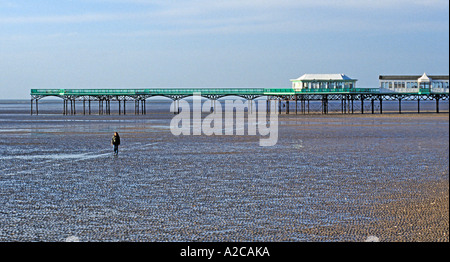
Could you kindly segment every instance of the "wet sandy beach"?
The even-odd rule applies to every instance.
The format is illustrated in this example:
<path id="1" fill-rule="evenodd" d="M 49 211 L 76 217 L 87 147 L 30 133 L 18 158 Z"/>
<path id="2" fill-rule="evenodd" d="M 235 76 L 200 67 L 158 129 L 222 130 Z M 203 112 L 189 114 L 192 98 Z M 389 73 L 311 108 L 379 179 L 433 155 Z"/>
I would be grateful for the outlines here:
<path id="1" fill-rule="evenodd" d="M 0 226 L 0 241 L 64 241 L 73 238 L 83 241 L 360 241 L 372 240 L 385 242 L 408 241 L 449 241 L 449 114 L 331 115 L 279 116 L 279 142 L 273 147 L 259 147 L 259 136 L 175 136 L 170 133 L 169 124 L 173 114 L 151 113 L 144 116 L 122 116 L 0 115 Z M 109 143 L 114 130 L 120 133 L 122 141 L 118 157 L 114 157 Z"/>

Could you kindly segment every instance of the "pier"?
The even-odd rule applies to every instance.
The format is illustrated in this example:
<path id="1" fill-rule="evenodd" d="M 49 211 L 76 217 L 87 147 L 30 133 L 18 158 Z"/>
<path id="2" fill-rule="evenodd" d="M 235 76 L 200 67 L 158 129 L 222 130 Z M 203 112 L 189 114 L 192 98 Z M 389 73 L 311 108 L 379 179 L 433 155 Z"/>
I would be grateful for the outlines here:
<path id="1" fill-rule="evenodd" d="M 67 115 L 83 114 L 88 115 L 94 114 L 103 115 L 111 115 L 111 102 L 118 103 L 118 114 L 130 114 L 126 110 L 126 103 L 134 103 L 134 114 L 147 114 L 146 102 L 148 98 L 160 96 L 177 101 L 198 94 L 212 101 L 229 96 L 237 96 L 249 100 L 260 98 L 266 99 L 268 107 L 273 103 L 278 107 L 278 113 L 295 114 L 310 114 L 310 101 L 320 101 L 322 114 L 329 114 L 329 101 L 336 101 L 340 103 L 340 113 L 344 114 L 365 113 L 375 114 L 376 110 L 379 114 L 383 114 L 383 101 L 398 101 L 398 113 L 402 113 L 402 101 L 417 101 L 417 113 L 421 112 L 420 101 L 435 101 L 435 112 L 439 113 L 439 101 L 449 101 L 449 92 L 435 92 L 430 89 L 420 89 L 416 92 L 397 92 L 383 91 L 378 88 L 337 88 L 331 89 L 327 88 L 321 89 L 320 88 L 296 90 L 292 88 L 151 88 L 147 89 L 31 89 L 31 104 L 30 113 L 39 115 L 39 100 L 48 97 L 57 97 L 63 99 L 62 114 Z M 82 112 L 76 112 L 76 103 L 82 103 Z M 367 103 L 371 106 L 368 112 L 364 109 Z M 358 104 L 360 111 L 355 111 Z M 377 110 L 374 109 L 377 102 Z"/>

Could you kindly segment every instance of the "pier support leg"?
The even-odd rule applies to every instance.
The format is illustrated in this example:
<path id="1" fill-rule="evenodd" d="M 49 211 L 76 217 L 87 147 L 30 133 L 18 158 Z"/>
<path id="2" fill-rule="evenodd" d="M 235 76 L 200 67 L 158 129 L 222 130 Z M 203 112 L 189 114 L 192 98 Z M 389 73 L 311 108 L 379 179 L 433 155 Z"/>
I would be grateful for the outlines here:
<path id="1" fill-rule="evenodd" d="M 321 103 L 322 101 L 322 107 L 321 105 L 322 109 L 322 114 L 324 114 L 324 97 L 322 94 L 322 99 Z"/>
<path id="2" fill-rule="evenodd" d="M 418 98 L 418 102 L 417 106 L 418 110 L 418 114 L 420 114 L 420 98 Z"/>
<path id="3" fill-rule="evenodd" d="M 303 110 L 302 105 L 303 98 L 301 96 L 299 100 L 300 100 L 300 113 L 304 112 L 301 110 Z"/>
<path id="4" fill-rule="evenodd" d="M 351 112 L 353 115 L 354 111 L 354 98 L 352 94 L 351 99 Z"/>
<path id="5" fill-rule="evenodd" d="M 350 113 L 350 99 L 348 95 L 346 95 L 345 98 L 345 110 L 346 114 Z"/>
<path id="6" fill-rule="evenodd" d="M 322 108 L 322 114 L 326 114 L 326 96 L 324 95 L 322 95 L 322 100 L 321 98 L 322 102 L 321 100 L 322 104 L 321 106 Z"/>
<path id="7" fill-rule="evenodd" d="M 304 97 L 302 103 L 303 103 L 303 107 L 302 111 L 303 109 L 303 114 L 306 114 L 307 112 L 307 104 L 306 106 L 307 101 L 305 99 Z"/>
<path id="8" fill-rule="evenodd" d="M 342 96 L 342 100 L 344 104 L 343 113 L 346 114 L 347 114 L 347 96 L 343 95 L 345 96 Z"/>
<path id="9" fill-rule="evenodd" d="M 372 97 L 371 102 L 371 106 L 372 114 L 374 114 L 374 100 Z"/>
<path id="10" fill-rule="evenodd" d="M 290 100 L 289 98 L 286 98 L 286 114 L 289 114 L 289 110 Z"/>
<path id="11" fill-rule="evenodd" d="M 31 109 L 30 114 L 33 115 L 33 99 L 31 99 Z"/>
<path id="12" fill-rule="evenodd" d="M 310 111 L 310 101 L 308 98 L 307 103 L 307 112 L 309 115 Z"/>
<path id="13" fill-rule="evenodd" d="M 90 116 L 91 114 L 91 101 L 89 97 L 88 104 L 88 112 Z"/>
<path id="14" fill-rule="evenodd" d="M 139 100 L 136 99 L 135 102 L 135 115 L 139 114 Z"/>
<path id="15" fill-rule="evenodd" d="M 85 99 L 83 99 L 83 115 L 85 115 Z"/>
<path id="16" fill-rule="evenodd" d="M 301 96 L 300 99 L 300 113 L 303 113 L 303 100 Z"/>
<path id="17" fill-rule="evenodd" d="M 327 114 L 328 112 L 328 104 L 327 97 L 326 95 L 322 95 L 322 114 Z"/>
<path id="18" fill-rule="evenodd" d="M 399 98 L 399 114 L 401 114 L 401 98 Z"/>
<path id="19" fill-rule="evenodd" d="M 281 114 L 281 99 L 279 99 L 275 101 L 278 102 L 278 108 L 279 112 L 277 113 Z"/>
<path id="20" fill-rule="evenodd" d="M 303 114 L 305 114 L 309 113 L 309 102 L 308 98 L 303 97 L 302 102 L 303 103 L 302 110 Z"/>
<path id="21" fill-rule="evenodd" d="M 436 113 L 439 113 L 439 96 L 436 96 Z M 37 100 L 36 102 L 36 108 L 37 106 Z"/>
<path id="22" fill-rule="evenodd" d="M 364 114 L 364 98 L 361 94 L 361 114 Z"/>
<path id="23" fill-rule="evenodd" d="M 381 95 L 379 99 L 380 105 L 380 113 L 381 115 L 383 111 L 382 106 L 382 100 Z"/>

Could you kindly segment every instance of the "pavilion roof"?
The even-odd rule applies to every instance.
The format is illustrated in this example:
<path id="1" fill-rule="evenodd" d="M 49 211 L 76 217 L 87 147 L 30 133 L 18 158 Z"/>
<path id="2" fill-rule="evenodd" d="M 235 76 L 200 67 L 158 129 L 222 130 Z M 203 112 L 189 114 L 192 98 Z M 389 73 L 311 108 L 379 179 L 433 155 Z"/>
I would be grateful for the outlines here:
<path id="1" fill-rule="evenodd" d="M 355 80 L 357 79 L 353 79 L 344 74 L 305 74 L 300 77 L 296 79 L 290 80 L 293 81 L 348 81 Z"/>

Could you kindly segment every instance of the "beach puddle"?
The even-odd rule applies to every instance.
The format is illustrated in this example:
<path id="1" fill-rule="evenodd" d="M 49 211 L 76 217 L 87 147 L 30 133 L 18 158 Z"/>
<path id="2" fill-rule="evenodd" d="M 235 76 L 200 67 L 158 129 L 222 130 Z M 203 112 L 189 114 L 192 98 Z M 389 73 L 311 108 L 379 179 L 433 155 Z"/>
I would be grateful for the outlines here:
<path id="1" fill-rule="evenodd" d="M 92 154 L 88 153 L 78 153 L 72 154 L 62 153 L 58 153 L 56 154 L 44 154 L 38 155 L 40 154 L 32 155 L 26 155 L 4 156 L 0 156 L 0 160 L 12 160 L 16 159 L 27 160 L 37 160 L 41 159 L 48 160 L 84 160 L 96 158 L 103 157 L 111 155 L 111 153 Z"/>

